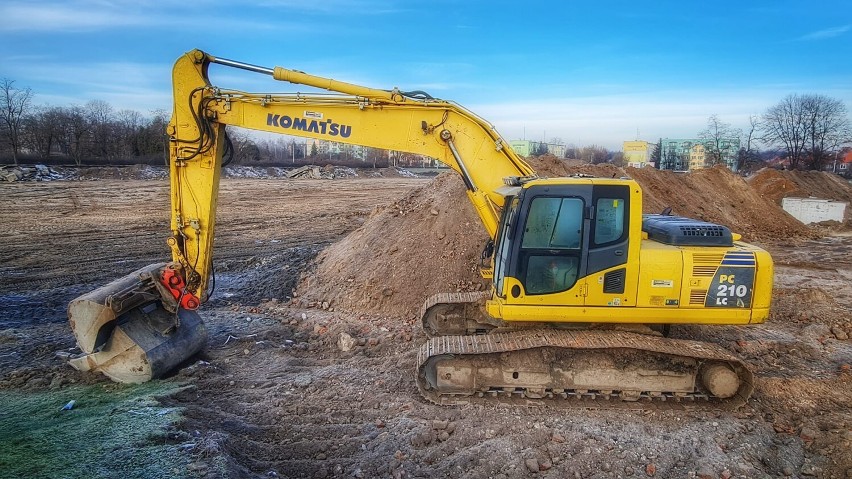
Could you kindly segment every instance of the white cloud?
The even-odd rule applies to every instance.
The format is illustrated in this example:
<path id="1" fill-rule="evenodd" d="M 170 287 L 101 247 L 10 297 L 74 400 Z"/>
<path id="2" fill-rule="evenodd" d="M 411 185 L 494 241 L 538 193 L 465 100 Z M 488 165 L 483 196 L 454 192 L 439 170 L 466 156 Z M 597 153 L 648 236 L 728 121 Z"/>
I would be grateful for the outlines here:
<path id="1" fill-rule="evenodd" d="M 75 0 L 66 2 L 41 2 L 37 3 L 11 2 L 0 4 L 0 32 L 10 33 L 21 32 L 85 32 L 117 29 L 131 27 L 164 28 L 178 27 L 185 28 L 189 23 L 211 29 L 222 28 L 252 30 L 286 30 L 290 32 L 310 31 L 302 22 L 287 22 L 270 19 L 250 19 L 236 18 L 232 15 L 214 15 L 206 12 L 213 10 L 216 2 L 208 1 L 184 1 L 170 0 L 161 2 Z"/>
<path id="2" fill-rule="evenodd" d="M 748 91 L 730 92 L 726 91 L 698 90 L 663 91 L 650 93 L 594 96 L 573 98 L 557 98 L 541 101 L 486 103 L 467 105 L 474 112 L 492 123 L 507 140 L 523 138 L 534 140 L 558 137 L 567 143 L 581 145 L 598 144 L 613 150 L 620 150 L 623 141 L 636 139 L 638 130 L 640 139 L 655 141 L 662 137 L 694 137 L 704 128 L 710 115 L 716 114 L 723 121 L 735 127 L 746 128 L 749 115 L 760 114 L 791 92 L 785 88 L 778 89 L 765 87 Z M 833 96 L 848 97 L 852 90 L 837 90 Z"/>
<path id="3" fill-rule="evenodd" d="M 829 28 L 816 31 L 807 34 L 800 37 L 798 40 L 818 40 L 832 38 L 842 35 L 852 29 L 852 25 L 844 25 L 844 26 Z"/>
<path id="4" fill-rule="evenodd" d="M 0 31 L 84 31 L 103 28 L 118 28 L 126 26 L 136 26 L 143 25 L 151 21 L 150 17 L 129 14 L 125 11 L 106 5 L 98 6 L 88 2 L 60 3 L 40 3 L 36 4 L 11 2 L 0 6 L 0 16 L 4 19 L 0 26 Z"/>

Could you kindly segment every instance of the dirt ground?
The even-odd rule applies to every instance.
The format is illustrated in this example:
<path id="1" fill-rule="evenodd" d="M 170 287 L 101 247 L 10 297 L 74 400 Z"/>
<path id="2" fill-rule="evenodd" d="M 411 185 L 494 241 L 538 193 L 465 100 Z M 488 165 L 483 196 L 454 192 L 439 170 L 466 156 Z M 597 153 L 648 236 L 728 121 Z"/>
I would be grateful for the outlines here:
<path id="1" fill-rule="evenodd" d="M 462 230 L 447 219 L 452 185 L 405 178 L 331 180 L 223 179 L 216 240 L 217 293 L 202 311 L 211 336 L 207 351 L 167 381 L 192 386 L 161 400 L 166 408 L 184 408 L 173 446 L 190 460 L 182 474 L 191 477 L 453 477 L 476 478 L 551 477 L 591 478 L 624 477 L 852 477 L 852 354 L 850 312 L 852 296 L 852 236 L 838 233 L 820 238 L 808 231 L 794 234 L 785 226 L 770 240 L 759 238 L 776 260 L 776 283 L 771 321 L 752 327 L 675 327 L 673 336 L 715 342 L 743 358 L 756 372 L 756 390 L 750 403 L 734 412 L 643 412 L 565 409 L 552 404 L 526 408 L 497 406 L 439 407 L 422 400 L 412 379 L 417 346 L 426 339 L 402 301 L 414 297 L 393 278 L 364 270 L 365 281 L 339 256 L 339 274 L 327 273 L 333 288 L 321 284 L 335 250 L 326 248 L 363 224 L 396 225 L 394 218 L 430 218 L 431 223 L 415 222 L 445 249 L 427 252 L 436 264 L 458 261 L 461 273 L 472 273 L 471 247 L 483 238 L 478 223 Z M 108 380 L 74 371 L 55 353 L 74 351 L 74 339 L 66 323 L 65 306 L 75 296 L 144 265 L 167 259 L 167 182 L 160 180 L 102 180 L 0 184 L 0 394 L 56 390 Z M 414 255 L 402 244 L 393 252 L 394 239 L 418 235 L 418 231 L 385 231 L 381 244 L 363 228 L 346 240 L 362 243 L 374 264 L 399 263 L 392 255 Z M 460 282 L 454 270 L 438 276 L 440 285 L 451 290 L 477 289 L 473 281 Z M 327 295 L 348 285 L 358 293 L 348 301 Z M 356 346 L 345 353 L 337 344 L 343 332 L 355 338 Z M 416 261 L 406 274 L 421 274 Z M 319 263 L 311 261 L 325 248 Z"/>

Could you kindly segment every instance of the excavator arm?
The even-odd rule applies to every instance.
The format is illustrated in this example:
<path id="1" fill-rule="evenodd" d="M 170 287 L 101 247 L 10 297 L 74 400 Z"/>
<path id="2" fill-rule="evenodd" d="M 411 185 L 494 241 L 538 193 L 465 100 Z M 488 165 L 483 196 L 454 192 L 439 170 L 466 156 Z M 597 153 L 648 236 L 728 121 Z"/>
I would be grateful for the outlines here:
<path id="1" fill-rule="evenodd" d="M 511 149 L 489 123 L 455 103 L 436 99 L 422 92 L 373 89 L 278 67 L 267 68 L 214 57 L 196 49 L 178 58 L 172 73 L 174 112 L 167 129 L 169 139 L 171 198 L 171 233 L 167 239 L 172 255 L 172 263 L 151 265 L 72 301 L 69 307 L 69 321 L 84 355 L 71 362 L 80 370 L 98 370 L 120 382 L 139 382 L 160 376 L 202 348 L 207 334 L 195 310 L 207 300 L 213 268 L 212 257 L 219 182 L 222 164 L 231 147 L 225 128 L 230 125 L 249 129 L 413 153 L 435 158 L 461 174 L 470 200 L 490 237 L 496 237 L 506 184 L 516 186 L 535 177 L 533 169 Z M 211 84 L 207 72 L 212 63 L 272 76 L 276 80 L 327 90 L 332 93 L 259 94 L 221 88 Z M 137 322 L 149 325 L 140 331 Z"/>
<path id="2" fill-rule="evenodd" d="M 507 181 L 520 182 L 534 177 L 534 170 L 511 149 L 489 123 L 457 104 L 433 98 L 424 93 L 373 89 L 278 67 L 266 68 L 214 57 L 195 49 L 178 59 L 173 71 L 174 115 L 168 127 L 171 146 L 172 235 L 169 239 L 174 261 L 180 263 L 186 272 L 187 291 L 203 301 L 210 273 L 217 191 L 222 158 L 228 146 L 223 129 L 228 125 L 256 130 L 412 153 L 435 158 L 461 174 L 468 196 L 490 237 L 495 236 L 504 199 L 501 190 Z M 277 80 L 328 90 L 333 94 L 259 94 L 219 88 L 210 84 L 206 71 L 214 63 L 270 75 Z"/>

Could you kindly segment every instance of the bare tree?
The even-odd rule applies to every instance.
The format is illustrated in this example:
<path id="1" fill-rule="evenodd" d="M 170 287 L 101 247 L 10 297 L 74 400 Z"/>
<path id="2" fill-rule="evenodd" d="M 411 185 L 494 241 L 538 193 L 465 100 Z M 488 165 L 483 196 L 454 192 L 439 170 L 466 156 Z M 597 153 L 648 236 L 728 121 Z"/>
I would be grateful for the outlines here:
<path id="1" fill-rule="evenodd" d="M 12 150 L 14 164 L 18 165 L 18 156 L 21 146 L 21 137 L 23 122 L 29 111 L 32 94 L 31 88 L 19 89 L 14 86 L 14 81 L 4 78 L 0 83 L 0 119 L 3 123 L 7 133 L 9 145 Z"/>
<path id="2" fill-rule="evenodd" d="M 806 158 L 806 166 L 813 170 L 821 170 L 830 160 L 841 145 L 852 140 L 852 134 L 846 108 L 842 101 L 821 95 L 806 95 L 804 99 L 806 117 L 806 149 L 808 154 Z"/>
<path id="3" fill-rule="evenodd" d="M 23 124 L 22 145 L 36 153 L 40 159 L 47 160 L 55 146 L 59 145 L 63 125 L 61 111 L 61 107 L 37 107 L 34 113 L 24 117 Z"/>
<path id="4" fill-rule="evenodd" d="M 793 94 L 788 96 L 778 104 L 769 108 L 763 116 L 761 132 L 763 141 L 770 145 L 783 145 L 792 169 L 804 166 L 815 169 L 820 169 L 837 148 L 850 140 L 850 125 L 845 106 L 841 101 L 821 95 L 799 95 Z"/>
<path id="5" fill-rule="evenodd" d="M 762 123 L 762 142 L 771 145 L 781 144 L 786 151 L 789 165 L 792 169 L 797 169 L 803 160 L 805 152 L 805 114 L 797 95 L 789 95 L 779 103 L 771 107 L 764 113 Z"/>
<path id="6" fill-rule="evenodd" d="M 237 128 L 227 127 L 227 133 L 231 140 L 233 147 L 233 164 L 245 164 L 251 162 L 256 162 L 260 160 L 260 150 L 245 130 Z"/>
<path id="7" fill-rule="evenodd" d="M 760 128 L 760 117 L 756 115 L 749 115 L 749 127 L 743 133 L 744 146 L 742 143 L 737 156 L 737 171 L 742 171 L 747 170 L 746 166 L 750 164 L 760 163 L 759 152 L 755 145 L 757 139 L 756 137 Z"/>
<path id="8" fill-rule="evenodd" d="M 83 157 L 86 149 L 87 140 L 91 132 L 91 126 L 88 120 L 85 110 L 79 106 L 75 105 L 70 107 L 60 109 L 58 113 L 60 118 L 58 120 L 62 127 L 61 133 L 58 141 L 61 151 L 71 157 L 77 166 L 81 166 Z"/>
<path id="9" fill-rule="evenodd" d="M 582 148 L 579 153 L 580 159 L 587 161 L 594 164 L 605 163 L 609 157 L 609 151 L 604 147 L 596 145 L 591 145 Z"/>
<path id="10" fill-rule="evenodd" d="M 146 122 L 141 113 L 135 110 L 124 109 L 117 112 L 114 116 L 114 124 L 113 129 L 117 150 L 117 154 L 121 156 L 139 156 L 143 155 L 141 143 L 142 130 Z"/>
<path id="11" fill-rule="evenodd" d="M 738 141 L 742 131 L 733 127 L 729 124 L 721 121 L 717 115 L 713 114 L 708 119 L 707 128 L 699 133 L 699 138 L 703 140 L 705 151 L 705 165 L 710 166 L 721 164 L 728 164 L 727 158 L 734 156 L 736 152 L 731 150 L 735 148 L 733 139 Z M 729 165 L 735 169 L 737 165 Z"/>
<path id="12" fill-rule="evenodd" d="M 118 149 L 114 133 L 116 124 L 112 106 L 108 103 L 102 100 L 91 100 L 85 105 L 86 116 L 90 126 L 92 143 L 90 153 L 95 156 L 107 159 L 114 157 Z"/>

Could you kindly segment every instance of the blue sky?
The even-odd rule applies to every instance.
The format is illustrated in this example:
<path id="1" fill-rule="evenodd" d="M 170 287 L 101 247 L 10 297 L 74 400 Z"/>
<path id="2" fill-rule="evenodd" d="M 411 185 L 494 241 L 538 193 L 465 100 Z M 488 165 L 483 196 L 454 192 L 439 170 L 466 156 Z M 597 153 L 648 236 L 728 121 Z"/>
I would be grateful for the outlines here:
<path id="1" fill-rule="evenodd" d="M 818 93 L 843 100 L 852 112 L 852 1 L 777 1 L 651 2 L 567 1 L 555 2 L 340 0 L 227 2 L 215 0 L 112 0 L 25 1 L 4 0 L 0 4 L 0 76 L 12 79 L 17 87 L 32 87 L 37 104 L 65 106 L 100 98 L 117 109 L 171 110 L 170 71 L 173 61 L 184 52 L 197 47 L 217 56 L 267 66 L 282 66 L 377 88 L 422 89 L 436 97 L 457 101 L 494 124 L 506 139 L 554 139 L 580 145 L 597 144 L 616 150 L 628 139 L 695 136 L 713 113 L 734 126 L 746 127 L 748 115 L 759 114 L 791 93 Z M 215 85 L 252 91 L 306 91 L 259 75 L 243 75 L 217 68 L 210 72 Z"/>

